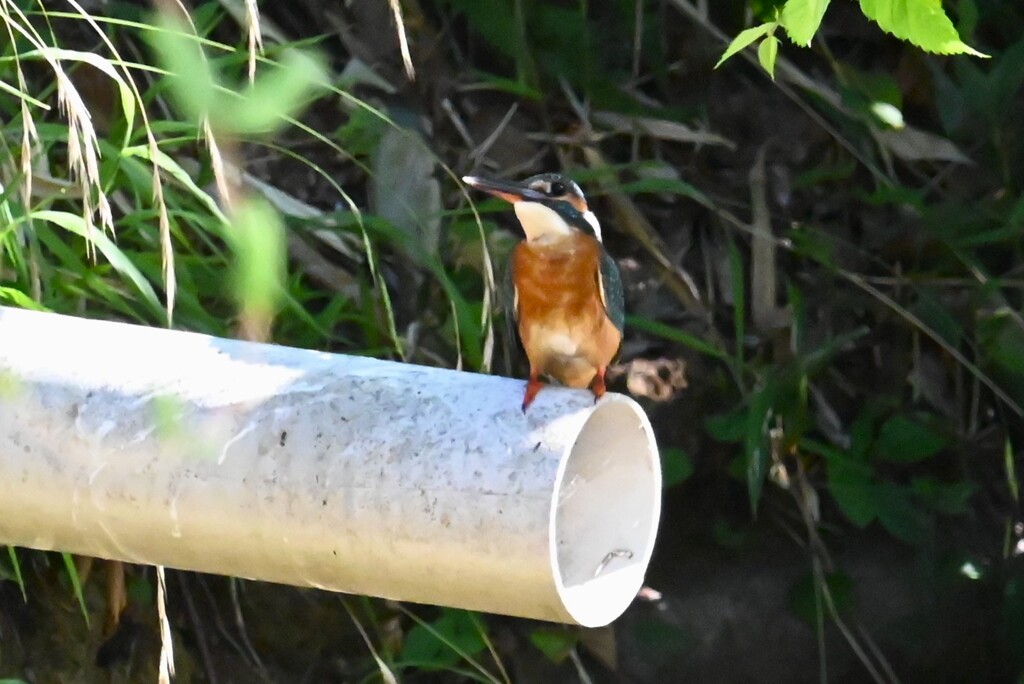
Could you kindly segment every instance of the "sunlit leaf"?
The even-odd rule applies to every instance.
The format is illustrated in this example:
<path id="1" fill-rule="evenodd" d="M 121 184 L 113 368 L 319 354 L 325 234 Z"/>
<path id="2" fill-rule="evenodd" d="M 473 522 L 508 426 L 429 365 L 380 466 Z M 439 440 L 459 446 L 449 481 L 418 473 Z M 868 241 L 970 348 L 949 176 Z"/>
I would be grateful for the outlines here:
<path id="1" fill-rule="evenodd" d="M 171 96 L 182 112 L 195 121 L 208 114 L 213 106 L 218 75 L 196 40 L 190 36 L 188 24 L 169 13 L 158 13 L 153 21 L 162 30 L 152 31 L 147 34 L 159 61 L 169 73 L 168 80 Z"/>
<path id="2" fill-rule="evenodd" d="M 728 59 L 766 34 L 777 26 L 774 22 L 770 22 L 744 30 L 733 39 L 728 47 L 716 64 L 714 68 L 717 68 Z"/>
<path id="3" fill-rule="evenodd" d="M 66 552 L 61 552 L 60 554 L 75 597 L 87 627 L 90 623 L 90 619 L 84 596 L 80 577 L 71 554 Z"/>
<path id="4" fill-rule="evenodd" d="M 0 575 L 5 579 L 12 580 L 19 586 L 23 600 L 27 602 L 28 598 L 20 561 L 17 555 L 15 547 L 8 545 L 7 548 L 8 557 L 11 567 L 8 575 L 6 567 L 0 567 Z M 0 392 L 1 397 L 3 392 Z"/>
<path id="5" fill-rule="evenodd" d="M 17 289 L 10 287 L 0 287 L 0 300 L 5 300 L 21 308 L 38 311 L 48 311 L 46 307 L 36 302 L 23 292 Z"/>
<path id="6" fill-rule="evenodd" d="M 761 65 L 774 81 L 774 70 L 779 48 L 779 39 L 772 35 L 765 38 L 758 47 L 758 57 Z"/>
<path id="7" fill-rule="evenodd" d="M 788 0 L 784 6 L 780 16 L 780 22 L 785 28 L 791 40 L 796 44 L 802 46 L 809 46 L 812 38 L 817 31 L 820 25 L 830 0 Z"/>
<path id="8" fill-rule="evenodd" d="M 941 54 L 968 54 L 978 57 L 989 57 L 962 42 L 953 24 L 942 8 L 941 0 L 860 0 L 860 6 L 865 15 L 876 22 L 883 30 L 911 43 L 926 51 Z"/>
<path id="9" fill-rule="evenodd" d="M 870 106 L 870 110 L 878 120 L 890 127 L 896 129 L 901 129 L 905 127 L 905 123 L 902 112 L 895 106 L 886 102 L 873 102 Z"/>
<path id="10" fill-rule="evenodd" d="M 236 134 L 249 134 L 270 132 L 284 124 L 287 117 L 296 113 L 308 100 L 312 93 L 327 83 L 326 69 L 321 60 L 311 54 L 294 50 L 289 50 L 279 57 L 280 63 L 269 70 L 259 72 L 254 85 L 245 89 L 241 103 L 228 96 L 218 97 L 213 122 L 215 129 Z"/>
<path id="11" fill-rule="evenodd" d="M 260 198 L 246 200 L 237 208 L 227 236 L 235 256 L 233 270 L 236 297 L 244 312 L 260 317 L 271 316 L 276 310 L 284 294 L 283 284 L 286 254 L 284 228 L 279 217 L 265 200 Z"/>
<path id="12" fill-rule="evenodd" d="M 123 149 L 122 154 L 127 157 L 139 157 L 147 160 L 157 166 L 187 188 L 197 199 L 201 201 L 206 209 L 222 223 L 227 224 L 228 219 L 222 212 L 215 199 L 196 184 L 189 173 L 183 169 L 179 163 L 161 150 L 157 149 L 155 156 L 150 153 L 149 145 L 140 145 Z"/>
<path id="13" fill-rule="evenodd" d="M 87 224 L 80 215 L 58 211 L 44 210 L 31 213 L 33 219 L 50 222 L 93 242 L 114 269 L 129 279 L 138 289 L 153 311 L 158 312 L 162 310 L 162 306 L 151 284 L 119 247 L 102 232 Z"/>

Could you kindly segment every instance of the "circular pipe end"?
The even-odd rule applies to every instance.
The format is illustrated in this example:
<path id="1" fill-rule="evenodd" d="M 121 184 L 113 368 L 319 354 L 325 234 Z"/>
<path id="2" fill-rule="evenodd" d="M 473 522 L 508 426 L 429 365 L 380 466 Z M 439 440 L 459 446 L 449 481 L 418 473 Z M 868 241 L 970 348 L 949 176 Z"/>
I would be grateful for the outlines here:
<path id="1" fill-rule="evenodd" d="M 565 612 L 571 621 L 586 627 L 604 626 L 620 616 L 633 601 L 641 587 L 653 550 L 660 516 L 662 480 L 659 452 L 650 423 L 642 408 L 627 396 L 608 394 L 593 408 L 559 467 L 549 522 L 550 555 L 557 591 Z"/>

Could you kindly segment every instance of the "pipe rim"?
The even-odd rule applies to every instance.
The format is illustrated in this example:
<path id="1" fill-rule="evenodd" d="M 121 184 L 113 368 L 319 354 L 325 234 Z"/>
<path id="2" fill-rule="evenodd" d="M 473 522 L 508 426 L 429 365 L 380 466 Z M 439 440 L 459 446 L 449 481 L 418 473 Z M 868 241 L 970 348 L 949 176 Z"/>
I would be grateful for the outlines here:
<path id="1" fill-rule="evenodd" d="M 600 627 L 608 624 L 625 612 L 641 588 L 654 549 L 661 509 L 662 476 L 659 452 L 650 422 L 638 403 L 624 395 L 608 394 L 590 409 L 574 440 L 566 446 L 559 464 L 549 516 L 549 554 L 555 586 L 563 611 L 571 621 L 586 627 Z"/>

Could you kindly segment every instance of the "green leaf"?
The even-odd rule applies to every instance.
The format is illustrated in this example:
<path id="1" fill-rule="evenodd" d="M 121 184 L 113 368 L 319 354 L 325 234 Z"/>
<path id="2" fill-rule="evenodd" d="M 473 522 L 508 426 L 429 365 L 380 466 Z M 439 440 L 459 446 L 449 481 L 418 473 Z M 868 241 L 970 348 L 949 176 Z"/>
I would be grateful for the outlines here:
<path id="1" fill-rule="evenodd" d="M 906 40 L 926 51 L 939 54 L 968 54 L 978 57 L 988 58 L 990 56 L 974 49 L 962 42 L 953 24 L 942 8 L 941 0 L 860 0 L 861 9 L 866 16 L 876 22 L 885 31 L 901 39 Z"/>
<path id="2" fill-rule="evenodd" d="M 559 664 L 567 657 L 569 653 L 579 642 L 579 633 L 575 631 L 569 631 L 564 629 L 548 628 L 540 628 L 531 632 L 529 637 L 532 644 L 536 647 L 550 660 L 555 664 Z"/>
<path id="3" fill-rule="evenodd" d="M 1016 477 L 1013 446 L 1009 438 L 1006 438 L 1004 446 L 1004 468 L 1006 475 L 1007 485 L 1014 502 L 1019 502 L 1019 489 L 1017 477 Z"/>
<path id="4" fill-rule="evenodd" d="M 779 48 L 779 39 L 772 34 L 763 40 L 759 46 L 758 51 L 758 58 L 761 65 L 774 81 L 774 70 Z"/>
<path id="5" fill-rule="evenodd" d="M 61 556 L 75 596 L 87 627 L 90 623 L 89 614 L 86 605 L 80 578 L 71 553 L 61 552 Z"/>
<path id="6" fill-rule="evenodd" d="M 945 483 L 931 477 L 920 477 L 912 480 L 911 487 L 916 496 L 924 503 L 935 511 L 948 515 L 962 515 L 968 511 L 968 504 L 972 495 L 976 490 L 975 483 L 968 481 L 962 481 L 951 483 Z"/>
<path id="7" fill-rule="evenodd" d="M 740 442 L 746 434 L 747 408 L 740 407 L 729 413 L 709 417 L 705 421 L 706 430 L 711 437 L 720 442 Z"/>
<path id="8" fill-rule="evenodd" d="M 830 269 L 835 268 L 836 262 L 835 256 L 837 251 L 837 246 L 834 238 L 822 231 L 809 229 L 805 226 L 798 225 L 789 232 L 788 236 L 792 243 L 794 252 L 799 255 L 806 257 Z"/>
<path id="9" fill-rule="evenodd" d="M 672 178 L 645 177 L 634 181 L 623 183 L 619 189 L 628 194 L 653 193 L 664 193 L 688 197 L 706 206 L 710 206 L 712 202 L 707 195 L 689 183 L 678 179 Z"/>
<path id="10" fill-rule="evenodd" d="M 186 23 L 167 13 L 160 12 L 152 22 L 161 29 L 147 33 L 151 44 L 157 54 L 158 62 L 169 72 L 168 81 L 172 98 L 181 111 L 195 122 L 209 113 L 214 102 L 218 76 Z"/>
<path id="11" fill-rule="evenodd" d="M 661 451 L 661 456 L 663 475 L 663 487 L 668 488 L 681 483 L 690 477 L 694 471 L 694 465 L 692 457 L 682 449 L 674 448 L 669 448 Z"/>
<path id="12" fill-rule="evenodd" d="M 714 68 L 716 69 L 728 59 L 763 36 L 772 31 L 778 25 L 774 22 L 770 22 L 744 30 L 734 38 L 722 56 L 716 64 Z"/>
<path id="13" fill-rule="evenodd" d="M 782 10 L 779 21 L 785 28 L 791 40 L 796 44 L 802 46 L 809 46 L 812 38 L 819 28 L 825 12 L 829 4 L 829 0 L 788 0 Z"/>
<path id="14" fill-rule="evenodd" d="M 122 150 L 122 155 L 127 158 L 138 157 L 146 160 L 158 167 L 186 187 L 204 206 L 211 214 L 223 224 L 227 224 L 228 220 L 221 210 L 216 200 L 197 185 L 188 172 L 183 169 L 177 161 L 158 148 L 155 155 L 151 155 L 151 151 L 148 145 L 138 145 Z"/>
<path id="15" fill-rule="evenodd" d="M 509 94 L 525 99 L 540 101 L 543 99 L 543 95 L 540 91 L 524 82 L 495 75 L 476 69 L 470 69 L 473 78 L 480 81 L 487 86 L 488 89 Z M 475 6 L 482 3 L 474 2 Z"/>
<path id="16" fill-rule="evenodd" d="M 874 520 L 877 515 L 877 510 L 870 469 L 863 465 L 849 460 L 834 460 L 828 462 L 827 475 L 829 490 L 846 517 L 855 525 L 862 528 Z"/>
<path id="17" fill-rule="evenodd" d="M 296 113 L 315 90 L 327 84 L 326 70 L 322 62 L 310 54 L 289 49 L 281 57 L 281 63 L 269 71 L 262 72 L 251 87 L 247 88 L 241 103 L 229 96 L 221 96 L 216 101 L 212 122 L 217 130 L 237 134 L 249 134 L 269 132 L 285 123 L 287 117 Z"/>
<path id="18" fill-rule="evenodd" d="M 26 294 L 20 290 L 9 287 L 0 287 L 0 300 L 6 300 L 21 308 L 37 311 L 49 311 L 46 307 L 36 302 Z"/>
<path id="19" fill-rule="evenodd" d="M 8 556 L 11 566 L 10 577 L 6 579 L 13 579 L 19 587 L 22 594 L 23 600 L 28 603 L 27 592 L 19 560 L 14 546 L 7 545 Z M 4 570 L 6 575 L 6 569 L 0 567 L 0 570 Z"/>
<path id="20" fill-rule="evenodd" d="M 132 262 L 105 234 L 86 222 L 80 215 L 60 211 L 44 210 L 31 213 L 31 217 L 35 220 L 51 222 L 62 228 L 92 241 L 114 269 L 130 280 L 138 289 L 147 303 L 154 312 L 161 312 L 163 308 L 154 290 L 149 282 Z"/>
<path id="21" fill-rule="evenodd" d="M 891 418 L 883 424 L 875 443 L 875 451 L 878 457 L 897 463 L 914 463 L 928 458 L 943 448 L 947 442 L 946 438 L 927 425 L 907 417 L 898 415 Z"/>
<path id="22" fill-rule="evenodd" d="M 874 494 L 879 521 L 889 533 L 898 539 L 912 545 L 926 544 L 931 540 L 933 529 L 932 518 L 916 504 L 907 488 L 887 481 L 876 485 Z"/>
<path id="23" fill-rule="evenodd" d="M 960 0 L 957 4 L 957 10 L 958 24 L 957 29 L 959 34 L 969 37 L 974 33 L 978 22 L 979 12 L 976 3 L 972 0 Z"/>
<path id="24" fill-rule="evenodd" d="M 1024 375 L 1024 332 L 1007 310 L 998 310 L 990 314 L 979 312 L 977 324 L 979 342 L 990 364 L 1002 371 L 1019 377 Z"/>
<path id="25" fill-rule="evenodd" d="M 729 354 L 717 348 L 696 336 L 679 329 L 651 319 L 626 314 L 626 323 L 629 328 L 638 330 L 672 341 L 682 344 L 698 352 L 723 361 L 729 361 Z"/>
<path id="26" fill-rule="evenodd" d="M 460 651 L 469 656 L 473 656 L 482 651 L 486 645 L 477 625 L 467 610 L 445 609 L 441 617 L 431 623 L 422 623 L 410 630 L 403 643 L 401 658 L 406 664 L 415 665 L 425 670 L 438 670 L 452 667 L 461 661 Z"/>
<path id="27" fill-rule="evenodd" d="M 284 227 L 279 217 L 265 200 L 255 198 L 247 200 L 239 206 L 227 234 L 235 256 L 233 272 L 236 297 L 245 313 L 259 317 L 271 316 L 275 313 L 284 293 L 284 281 L 286 253 Z"/>
<path id="28" fill-rule="evenodd" d="M 748 493 L 752 511 L 756 514 L 758 502 L 761 496 L 769 462 L 771 457 L 767 435 L 774 412 L 774 404 L 779 393 L 778 376 L 773 373 L 768 373 L 762 387 L 752 394 L 750 411 L 747 415 L 745 446 Z"/>

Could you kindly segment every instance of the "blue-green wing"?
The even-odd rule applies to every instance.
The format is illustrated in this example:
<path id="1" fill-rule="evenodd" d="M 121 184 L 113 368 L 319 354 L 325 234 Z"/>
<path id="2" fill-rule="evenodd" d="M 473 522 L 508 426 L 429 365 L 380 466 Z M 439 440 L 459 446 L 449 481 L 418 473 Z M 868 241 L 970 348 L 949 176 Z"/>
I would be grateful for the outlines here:
<path id="1" fill-rule="evenodd" d="M 618 266 L 608 253 L 602 250 L 600 266 L 598 275 L 599 279 L 599 287 L 606 312 L 612 322 L 621 334 L 624 330 L 625 318 L 625 307 L 623 286 Z"/>

